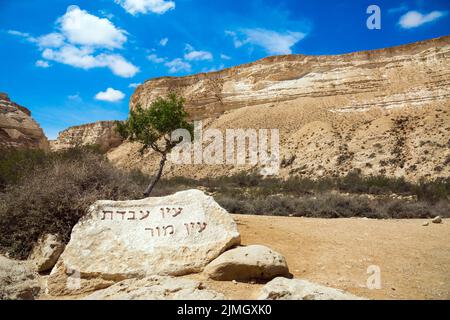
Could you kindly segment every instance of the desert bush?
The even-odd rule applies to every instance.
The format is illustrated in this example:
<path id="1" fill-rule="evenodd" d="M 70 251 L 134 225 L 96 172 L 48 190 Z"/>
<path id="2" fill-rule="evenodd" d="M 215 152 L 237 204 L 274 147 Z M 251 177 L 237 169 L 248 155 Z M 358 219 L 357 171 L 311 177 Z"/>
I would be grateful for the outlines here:
<path id="1" fill-rule="evenodd" d="M 40 236 L 46 233 L 58 234 L 63 241 L 68 241 L 72 228 L 87 211 L 88 207 L 99 199 L 126 200 L 140 197 L 142 186 L 135 173 L 131 174 L 122 172 L 111 166 L 102 155 L 91 150 L 81 149 L 73 149 L 69 151 L 40 155 L 34 160 L 24 160 L 28 169 L 26 174 L 21 174 L 13 178 L 14 183 L 7 186 L 0 195 L 0 252 L 7 252 L 15 258 L 26 258 L 35 243 Z M 14 159 L 26 157 L 28 150 L 23 155 L 11 154 Z"/>
<path id="2" fill-rule="evenodd" d="M 215 197 L 219 204 L 232 213 L 263 215 L 308 217 L 321 218 L 339 218 L 364 217 L 378 219 L 394 218 L 398 219 L 413 218 L 430 218 L 439 215 L 445 217 L 450 217 L 450 207 L 448 203 L 443 201 L 433 204 L 429 203 L 386 198 L 382 199 L 371 199 L 366 196 L 358 195 L 342 195 L 327 192 L 316 196 L 305 196 L 297 198 L 296 197 L 279 195 L 270 197 L 252 198 L 233 198 L 219 194 Z"/>

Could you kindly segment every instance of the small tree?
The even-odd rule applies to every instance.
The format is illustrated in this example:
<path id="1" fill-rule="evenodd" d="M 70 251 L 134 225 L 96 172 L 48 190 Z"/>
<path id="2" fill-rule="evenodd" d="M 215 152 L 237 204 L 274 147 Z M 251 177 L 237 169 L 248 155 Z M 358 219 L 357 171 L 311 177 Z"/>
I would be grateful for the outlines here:
<path id="1" fill-rule="evenodd" d="M 158 172 L 145 191 L 144 196 L 148 197 L 156 184 L 160 180 L 167 157 L 174 147 L 182 141 L 171 141 L 171 133 L 177 129 L 188 129 L 192 136 L 194 126 L 187 121 L 188 114 L 184 109 L 184 99 L 174 93 L 169 93 L 167 98 L 158 98 L 151 104 L 149 108 L 143 109 L 139 104 L 134 110 L 130 111 L 129 119 L 123 122 L 116 122 L 117 130 L 122 137 L 131 141 L 136 141 L 142 143 L 141 153 L 150 148 L 157 152 L 161 155 L 161 159 Z"/>

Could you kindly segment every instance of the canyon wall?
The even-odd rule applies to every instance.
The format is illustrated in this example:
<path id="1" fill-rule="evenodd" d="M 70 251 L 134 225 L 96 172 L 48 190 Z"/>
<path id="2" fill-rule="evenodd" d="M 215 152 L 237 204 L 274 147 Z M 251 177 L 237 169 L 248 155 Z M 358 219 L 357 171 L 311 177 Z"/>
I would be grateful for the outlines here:
<path id="1" fill-rule="evenodd" d="M 50 141 L 51 149 L 55 151 L 67 149 L 75 147 L 86 146 L 95 146 L 99 147 L 101 151 L 105 152 L 120 145 L 123 140 L 119 134 L 115 130 L 115 121 L 100 121 L 98 122 L 71 127 L 59 133 L 57 140 Z"/>
<path id="2" fill-rule="evenodd" d="M 31 116 L 31 112 L 26 108 L 17 104 L 10 99 L 6 93 L 0 93 L 0 148 L 34 148 L 48 150 L 49 144 L 47 139 L 43 131 L 37 123 Z"/>
<path id="3" fill-rule="evenodd" d="M 447 100 L 450 96 L 449 88 L 450 80 L 449 60 L 450 48 L 450 36 L 397 47 L 332 56 L 315 56 L 291 55 L 270 57 L 251 63 L 215 72 L 205 73 L 184 77 L 166 77 L 148 80 L 137 88 L 130 101 L 130 108 L 140 105 L 146 108 L 157 97 L 165 94 L 169 91 L 176 91 L 185 97 L 187 108 L 192 116 L 197 119 L 220 115 L 227 110 L 248 106 L 291 101 L 300 98 L 337 98 L 329 107 L 339 112 L 362 111 L 372 107 L 391 108 L 408 106 L 421 106 L 429 102 Z"/>
<path id="4" fill-rule="evenodd" d="M 174 90 L 186 98 L 186 108 L 193 119 L 203 119 L 203 129 L 216 128 L 222 131 L 233 128 L 253 129 L 270 128 L 278 129 L 280 134 L 280 176 L 285 177 L 296 175 L 305 177 L 338 176 L 354 171 L 367 175 L 383 175 L 404 177 L 408 180 L 430 179 L 450 176 L 450 36 L 390 48 L 331 56 L 313 56 L 293 55 L 270 57 L 251 63 L 215 72 L 182 77 L 167 77 L 148 80 L 137 88 L 130 101 L 130 109 L 139 104 L 146 108 L 157 97 Z M 150 151 L 143 155 L 139 154 L 139 144 L 125 142 L 120 146 L 108 153 L 109 160 L 125 169 L 138 168 L 153 175 L 159 162 L 158 155 Z M 257 170 L 259 166 L 245 165 L 183 165 L 168 163 L 164 175 L 198 178 L 233 174 L 239 172 Z"/>

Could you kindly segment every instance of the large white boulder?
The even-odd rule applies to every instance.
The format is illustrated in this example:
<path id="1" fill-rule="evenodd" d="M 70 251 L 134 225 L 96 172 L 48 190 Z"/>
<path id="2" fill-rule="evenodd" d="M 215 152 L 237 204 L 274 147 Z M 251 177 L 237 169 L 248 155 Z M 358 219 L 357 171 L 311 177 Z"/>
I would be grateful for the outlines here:
<path id="1" fill-rule="evenodd" d="M 230 214 L 218 205 L 213 198 L 198 190 L 187 190 L 169 196 L 131 201 L 98 201 L 90 208 L 89 212 L 73 229 L 70 241 L 50 275 L 48 281 L 48 293 L 54 295 L 74 294 L 107 287 L 116 282 L 131 278 L 141 278 L 151 275 L 181 275 L 202 271 L 205 266 L 227 249 L 241 243 L 236 224 Z"/>
<path id="2" fill-rule="evenodd" d="M 255 280 L 270 280 L 278 276 L 290 277 L 289 270 L 285 258 L 280 254 L 265 246 L 259 245 L 249 245 L 251 246 L 239 247 L 226 251 L 208 265 L 204 271 L 207 276 L 212 279 L 229 281 L 234 280 L 240 281 Z"/>
<path id="3" fill-rule="evenodd" d="M 110 287 L 93 293 L 84 298 L 84 300 L 224 300 L 225 298 L 222 294 L 208 289 L 200 282 L 195 280 L 165 276 L 153 276 L 141 279 L 130 279 L 117 283 Z"/>
<path id="4" fill-rule="evenodd" d="M 341 290 L 324 286 L 304 280 L 296 279 L 289 279 L 278 277 L 269 282 L 262 288 L 258 298 L 260 300 L 363 300 L 365 299 Z"/>

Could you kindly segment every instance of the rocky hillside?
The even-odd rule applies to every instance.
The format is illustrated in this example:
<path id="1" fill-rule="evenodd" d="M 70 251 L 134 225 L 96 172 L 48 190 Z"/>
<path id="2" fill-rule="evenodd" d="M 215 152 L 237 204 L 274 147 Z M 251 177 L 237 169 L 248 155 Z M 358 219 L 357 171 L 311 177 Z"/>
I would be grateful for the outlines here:
<path id="1" fill-rule="evenodd" d="M 102 151 L 107 151 L 120 145 L 123 141 L 119 134 L 115 130 L 115 126 L 114 121 L 101 121 L 93 123 L 71 127 L 59 133 L 57 140 L 50 141 L 51 149 L 54 151 L 80 146 L 93 145 L 99 146 Z"/>
<path id="2" fill-rule="evenodd" d="M 48 141 L 43 131 L 33 118 L 31 117 L 31 113 L 28 109 L 13 102 L 10 99 L 6 93 L 0 93 L 0 148 L 19 148 L 23 147 L 30 148 L 38 148 L 46 150 L 48 149 L 49 145 Z"/>
<path id="3" fill-rule="evenodd" d="M 344 174 L 356 169 L 365 174 L 382 174 L 405 177 L 412 180 L 450 175 L 450 50 L 450 36 L 397 47 L 332 56 L 315 56 L 293 55 L 271 57 L 252 63 L 216 72 L 176 78 L 168 77 L 149 80 L 137 88 L 130 101 L 130 109 L 139 104 L 145 107 L 157 97 L 173 89 L 186 97 L 188 110 L 193 118 L 204 119 L 205 126 L 223 130 L 231 128 L 276 128 L 280 130 L 281 153 L 281 176 L 298 175 L 312 177 Z M 153 173 L 157 163 L 156 156 L 151 153 L 141 157 L 135 144 L 125 143 L 109 153 L 109 158 L 121 167 L 137 167 Z M 211 166 L 205 165 L 189 166 L 169 165 L 167 171 L 169 175 L 185 175 L 193 177 L 214 176 L 250 169 L 249 166 Z"/>

